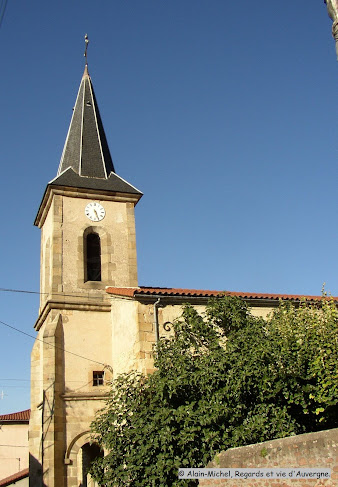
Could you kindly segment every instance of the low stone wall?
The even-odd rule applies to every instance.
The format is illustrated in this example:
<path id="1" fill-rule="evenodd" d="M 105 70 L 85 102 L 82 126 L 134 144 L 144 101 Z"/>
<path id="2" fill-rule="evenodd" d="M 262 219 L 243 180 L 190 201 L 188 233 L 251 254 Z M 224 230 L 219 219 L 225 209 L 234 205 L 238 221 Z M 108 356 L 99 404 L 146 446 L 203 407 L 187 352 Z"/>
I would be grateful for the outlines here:
<path id="1" fill-rule="evenodd" d="M 214 460 L 208 464 L 206 468 L 308 468 L 318 467 L 331 469 L 331 479 L 319 480 L 295 479 L 245 480 L 224 479 L 200 480 L 198 485 L 208 487 L 218 487 L 222 486 L 231 487 L 235 486 L 252 487 L 264 487 L 268 486 L 285 487 L 290 486 L 313 487 L 317 486 L 338 487 L 338 428 L 330 430 L 284 438 L 238 448 L 230 449 L 217 455 Z"/>

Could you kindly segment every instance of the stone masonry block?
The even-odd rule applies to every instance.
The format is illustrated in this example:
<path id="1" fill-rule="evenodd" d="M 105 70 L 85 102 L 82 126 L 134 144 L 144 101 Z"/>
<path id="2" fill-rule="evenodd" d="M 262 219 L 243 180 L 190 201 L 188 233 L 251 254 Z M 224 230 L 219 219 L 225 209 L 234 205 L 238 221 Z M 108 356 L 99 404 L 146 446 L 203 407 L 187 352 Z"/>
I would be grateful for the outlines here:
<path id="1" fill-rule="evenodd" d="M 150 343 L 154 344 L 156 340 L 155 336 L 153 332 L 149 333 L 150 332 L 146 332 L 145 335 L 145 340 L 148 342 L 152 342 Z"/>
<path id="2" fill-rule="evenodd" d="M 146 332 L 150 332 L 154 331 L 151 329 L 153 328 L 151 323 L 140 323 L 139 326 L 139 330 L 142 331 Z"/>
<path id="3" fill-rule="evenodd" d="M 147 342 L 142 342 L 140 345 L 141 350 L 147 352 L 149 352 L 153 350 L 153 343 Z"/>

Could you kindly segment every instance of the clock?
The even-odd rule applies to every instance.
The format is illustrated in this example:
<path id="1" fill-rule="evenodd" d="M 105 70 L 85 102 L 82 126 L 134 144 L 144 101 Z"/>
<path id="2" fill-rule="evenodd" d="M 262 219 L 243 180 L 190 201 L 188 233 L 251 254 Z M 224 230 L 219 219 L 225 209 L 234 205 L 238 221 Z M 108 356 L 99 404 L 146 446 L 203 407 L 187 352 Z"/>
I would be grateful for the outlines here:
<path id="1" fill-rule="evenodd" d="M 105 211 L 104 207 L 100 204 L 96 202 L 91 202 L 86 205 L 85 210 L 85 215 L 92 221 L 101 221 L 105 216 Z"/>

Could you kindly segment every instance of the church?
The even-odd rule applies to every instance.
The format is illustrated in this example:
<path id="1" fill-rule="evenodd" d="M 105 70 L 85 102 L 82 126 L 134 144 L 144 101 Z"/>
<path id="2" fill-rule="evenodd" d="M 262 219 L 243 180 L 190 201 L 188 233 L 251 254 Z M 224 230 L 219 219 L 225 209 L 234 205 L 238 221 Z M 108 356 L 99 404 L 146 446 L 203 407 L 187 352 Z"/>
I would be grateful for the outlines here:
<path id="1" fill-rule="evenodd" d="M 220 291 L 143 287 L 138 286 L 134 207 L 142 197 L 142 191 L 116 174 L 103 126 L 87 64 L 84 70 L 57 174 L 47 185 L 34 223 L 41 231 L 40 307 L 35 327 L 37 334 L 31 356 L 31 416 L 29 428 L 30 486 L 73 487 L 94 485 L 87 472 L 91 460 L 101 453 L 96 445 L 90 443 L 90 425 L 97 411 L 103 407 L 109 390 L 109 382 L 120 373 L 134 369 L 146 373 L 153 372 L 152 349 L 157 340 L 170 331 L 170 323 L 180 315 L 183 304 L 188 302 L 202 311 L 210 298 L 222 294 Z M 302 296 L 239 293 L 230 292 L 226 294 L 242 297 L 249 305 L 255 315 L 266 315 L 283 299 L 298 303 Z"/>

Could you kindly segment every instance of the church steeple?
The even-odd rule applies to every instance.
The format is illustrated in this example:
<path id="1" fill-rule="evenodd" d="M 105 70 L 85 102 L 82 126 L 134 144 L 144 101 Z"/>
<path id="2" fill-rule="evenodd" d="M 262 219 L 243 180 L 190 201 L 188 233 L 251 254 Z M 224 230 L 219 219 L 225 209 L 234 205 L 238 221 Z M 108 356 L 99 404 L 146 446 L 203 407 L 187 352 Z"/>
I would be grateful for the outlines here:
<path id="1" fill-rule="evenodd" d="M 74 170 L 76 174 L 83 177 L 107 179 L 111 172 L 115 172 L 100 115 L 91 79 L 88 72 L 88 68 L 86 64 L 77 97 L 73 114 L 57 174 L 58 176 L 70 167 Z"/>
<path id="2" fill-rule="evenodd" d="M 142 192 L 116 174 L 103 126 L 92 82 L 88 72 L 88 66 L 86 62 L 73 113 L 56 177 L 48 183 L 38 214 L 35 221 L 35 225 L 40 226 L 40 218 L 52 189 L 74 189 L 91 193 L 104 194 L 133 201 L 135 205 L 142 196 Z"/>
<path id="3" fill-rule="evenodd" d="M 110 298 L 106 292 L 106 286 L 133 288 L 138 287 L 135 217 L 134 207 L 143 194 L 115 173 L 87 66 L 84 71 L 57 176 L 47 186 L 34 223 L 41 229 L 40 275 L 40 309 L 35 328 L 39 333 L 32 355 L 32 399 L 30 429 L 30 484 L 54 487 L 80 485 L 88 473 L 80 465 L 93 456 L 89 446 L 84 448 L 79 466 L 77 452 L 73 455 L 72 444 L 76 449 L 78 440 L 83 444 L 96 411 L 104 406 L 103 401 L 107 393 L 106 383 L 110 380 L 112 368 L 103 364 L 111 364 L 114 353 Z M 138 348 L 138 332 L 133 327 L 124 329 L 123 318 L 121 324 L 128 342 L 132 340 Z M 70 452 L 70 457 L 65 458 L 65 452 Z M 133 310 L 137 313 L 137 308 L 131 303 Z"/>

